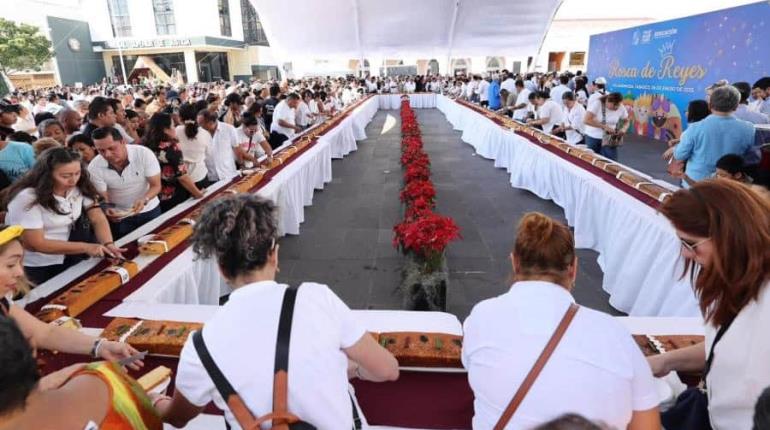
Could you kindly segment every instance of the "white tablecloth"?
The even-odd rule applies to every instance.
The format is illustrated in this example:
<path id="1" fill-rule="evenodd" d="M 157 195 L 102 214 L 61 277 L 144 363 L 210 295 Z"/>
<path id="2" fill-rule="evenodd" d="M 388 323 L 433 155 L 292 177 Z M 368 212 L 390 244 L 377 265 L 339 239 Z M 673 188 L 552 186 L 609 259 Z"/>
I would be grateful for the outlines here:
<path id="1" fill-rule="evenodd" d="M 455 129 L 462 131 L 462 139 L 474 147 L 479 155 L 495 161 L 495 167 L 508 169 L 512 186 L 530 191 L 542 198 L 552 200 L 564 209 L 569 224 L 574 227 L 576 247 L 594 249 L 600 254 L 598 262 L 604 273 L 603 287 L 610 295 L 610 303 L 616 308 L 631 315 L 646 316 L 685 316 L 696 317 L 700 315 L 689 280 L 680 280 L 684 264 L 679 257 L 681 246 L 670 223 L 653 209 L 590 173 L 543 149 L 512 132 L 503 129 L 484 116 L 440 95 L 437 99 L 437 106 L 446 116 Z"/>
<path id="2" fill-rule="evenodd" d="M 358 107 L 338 125 L 323 135 L 314 146 L 279 172 L 257 194 L 272 199 L 278 207 L 279 230 L 281 234 L 299 234 L 299 228 L 304 219 L 304 207 L 312 204 L 314 190 L 323 188 L 332 178 L 332 158 L 340 158 L 357 149 L 356 138 L 366 138 L 364 129 L 378 110 L 378 99 L 374 97 Z M 135 292 L 125 298 L 127 302 L 203 304 L 217 304 L 221 293 L 229 290 L 219 273 L 215 262 L 211 260 L 194 260 L 193 251 L 189 248 L 180 254 Z M 25 304 L 48 295 L 70 282 L 93 267 L 99 260 L 93 259 L 80 263 L 35 289 L 18 304 Z M 195 204 L 195 201 L 189 200 L 118 241 L 118 244 L 128 243 L 150 232 L 169 218 Z M 226 185 L 228 181 L 222 181 L 208 188 L 209 193 Z"/>
<path id="3" fill-rule="evenodd" d="M 437 95 L 432 93 L 416 93 L 414 94 L 409 94 L 411 107 L 416 109 L 429 108 L 436 108 L 437 104 Z M 400 110 L 402 94 L 383 94 L 378 96 L 379 100 L 379 108 L 385 110 Z"/>

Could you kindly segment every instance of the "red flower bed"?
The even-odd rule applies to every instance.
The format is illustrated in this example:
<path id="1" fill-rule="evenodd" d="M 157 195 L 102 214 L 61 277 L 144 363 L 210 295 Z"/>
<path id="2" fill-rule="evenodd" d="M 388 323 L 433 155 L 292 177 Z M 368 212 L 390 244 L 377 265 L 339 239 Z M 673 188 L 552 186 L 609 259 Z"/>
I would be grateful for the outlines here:
<path id="1" fill-rule="evenodd" d="M 413 253 L 427 261 L 435 261 L 441 257 L 449 243 L 461 237 L 459 228 L 450 217 L 444 217 L 433 212 L 436 192 L 430 177 L 430 159 L 424 151 L 419 125 L 407 99 L 403 100 L 401 108 L 402 128 L 402 150 L 401 163 L 404 170 L 404 186 L 400 194 L 400 199 L 406 206 L 404 219 L 394 227 L 393 245 L 406 253 Z"/>

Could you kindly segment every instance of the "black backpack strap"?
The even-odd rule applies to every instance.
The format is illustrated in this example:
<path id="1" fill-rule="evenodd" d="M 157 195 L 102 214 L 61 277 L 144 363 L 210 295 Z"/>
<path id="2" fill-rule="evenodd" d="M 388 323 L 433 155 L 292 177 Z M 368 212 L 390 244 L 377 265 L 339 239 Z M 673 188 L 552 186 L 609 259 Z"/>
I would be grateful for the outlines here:
<path id="1" fill-rule="evenodd" d="M 232 395 L 237 393 L 221 371 L 218 366 L 213 360 L 207 347 L 204 342 L 201 329 L 193 333 L 193 343 L 197 353 L 205 369 L 212 380 L 219 393 L 225 402 Z"/>
<path id="2" fill-rule="evenodd" d="M 276 349 L 275 355 L 274 372 L 276 373 L 282 370 L 288 372 L 289 358 L 289 350 L 293 317 L 297 294 L 299 287 L 290 287 L 285 290 L 283 299 L 277 334 Z"/>
<path id="3" fill-rule="evenodd" d="M 710 371 L 714 357 L 714 353 L 715 347 L 729 328 L 734 320 L 734 317 L 723 324 L 718 330 L 715 336 L 715 338 L 711 346 L 704 369 L 703 376 L 704 387 L 705 385 L 706 378 Z"/>
<path id="4" fill-rule="evenodd" d="M 361 430 L 362 428 L 362 421 L 352 395 L 351 396 L 351 401 L 353 417 L 353 430 Z"/>
<path id="5" fill-rule="evenodd" d="M 251 412 L 218 367 L 211 356 L 203 340 L 202 333 L 202 329 L 193 333 L 193 344 L 204 367 L 220 395 L 227 404 L 232 414 L 243 429 L 249 429 L 258 427 L 258 423 Z"/>

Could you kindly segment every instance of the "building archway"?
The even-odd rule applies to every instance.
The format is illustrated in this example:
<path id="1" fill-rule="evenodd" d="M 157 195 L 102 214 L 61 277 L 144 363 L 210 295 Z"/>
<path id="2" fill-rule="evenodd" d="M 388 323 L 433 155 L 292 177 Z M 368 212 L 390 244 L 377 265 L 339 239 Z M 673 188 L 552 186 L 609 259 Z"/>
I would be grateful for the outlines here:
<path id="1" fill-rule="evenodd" d="M 453 76 L 462 75 L 469 76 L 471 69 L 471 63 L 470 59 L 462 58 L 458 58 L 456 59 L 452 59 L 450 65 L 450 74 L 455 75 Z"/>
<path id="2" fill-rule="evenodd" d="M 437 60 L 435 59 L 431 59 L 428 64 L 429 75 L 430 74 L 435 76 L 439 75 L 439 64 Z"/>
<path id="3" fill-rule="evenodd" d="M 486 73 L 498 73 L 504 68 L 505 60 L 503 57 L 487 57 L 486 66 Z"/>

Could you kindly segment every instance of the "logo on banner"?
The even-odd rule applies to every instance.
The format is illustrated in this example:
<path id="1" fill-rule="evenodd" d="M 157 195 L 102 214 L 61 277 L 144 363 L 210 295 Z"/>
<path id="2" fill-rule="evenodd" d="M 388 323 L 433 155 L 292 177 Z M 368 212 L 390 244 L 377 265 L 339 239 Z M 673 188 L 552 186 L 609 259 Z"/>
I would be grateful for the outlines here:
<path id="1" fill-rule="evenodd" d="M 633 32 L 632 39 L 632 44 L 634 45 L 638 45 L 640 40 L 640 34 L 639 30 L 637 30 Z"/>
<path id="2" fill-rule="evenodd" d="M 642 37 L 641 42 L 644 44 L 649 43 L 651 39 L 652 33 L 652 31 L 650 30 L 646 30 L 642 33 Z"/>

